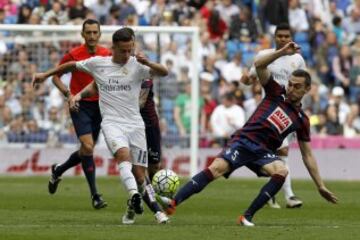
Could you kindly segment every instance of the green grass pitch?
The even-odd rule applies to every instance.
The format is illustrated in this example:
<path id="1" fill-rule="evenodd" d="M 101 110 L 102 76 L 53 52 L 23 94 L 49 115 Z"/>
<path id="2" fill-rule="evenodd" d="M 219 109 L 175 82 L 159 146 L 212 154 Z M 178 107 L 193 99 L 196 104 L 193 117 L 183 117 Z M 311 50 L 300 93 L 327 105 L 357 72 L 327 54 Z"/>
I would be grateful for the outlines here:
<path id="1" fill-rule="evenodd" d="M 136 224 L 131 226 L 121 226 L 121 217 L 125 209 L 126 195 L 119 179 L 115 177 L 105 178 L 99 178 L 98 182 L 99 188 L 109 205 L 105 210 L 92 210 L 86 182 L 82 177 L 65 177 L 59 186 L 58 192 L 54 195 L 49 195 L 47 191 L 47 177 L 0 177 L 0 240 L 57 239 L 66 240 L 70 239 L 99 240 L 125 239 L 148 240 L 165 240 L 220 239 L 224 240 L 233 239 L 284 239 L 288 240 L 298 239 L 331 240 L 360 239 L 360 182 L 332 181 L 327 182 L 328 187 L 337 194 L 340 200 L 338 205 L 333 205 L 322 199 L 310 181 L 294 181 L 292 186 L 305 203 L 301 209 L 271 209 L 267 207 L 259 211 L 254 220 L 257 226 L 253 228 L 246 228 L 235 225 L 237 217 L 243 211 L 258 192 L 265 179 L 245 179 L 218 180 L 180 206 L 168 225 L 158 225 L 147 208 L 144 214 L 137 218 Z M 280 204 L 284 206 L 282 191 L 278 197 Z"/>

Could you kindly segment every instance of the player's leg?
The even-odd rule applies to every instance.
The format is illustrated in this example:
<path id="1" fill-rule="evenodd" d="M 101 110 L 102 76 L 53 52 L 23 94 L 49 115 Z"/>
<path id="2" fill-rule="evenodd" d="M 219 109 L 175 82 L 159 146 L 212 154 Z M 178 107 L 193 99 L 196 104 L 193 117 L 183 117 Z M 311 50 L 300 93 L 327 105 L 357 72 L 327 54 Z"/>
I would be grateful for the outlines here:
<path id="1" fill-rule="evenodd" d="M 81 142 L 83 142 L 81 139 L 82 137 L 87 145 L 93 145 L 92 140 L 92 119 L 87 110 L 85 110 L 86 106 L 85 107 L 83 101 L 80 105 L 79 111 L 75 112 L 71 111 L 70 114 L 73 124 L 76 133 L 80 141 L 82 146 L 85 145 Z M 48 185 L 48 189 L 51 194 L 55 193 L 57 189 L 59 183 L 61 179 L 60 178 L 64 172 L 82 162 L 82 154 L 79 149 L 71 154 L 69 158 L 62 164 L 55 164 L 51 166 L 52 174 Z M 90 142 L 89 144 L 86 142 Z M 92 156 L 92 149 L 91 154 Z M 92 148 L 94 147 L 89 147 Z"/>
<path id="2" fill-rule="evenodd" d="M 175 204 L 178 205 L 193 195 L 193 194 L 201 192 L 209 183 L 230 171 L 229 163 L 222 158 L 218 157 L 212 162 L 210 166 L 197 174 L 181 188 L 175 196 L 174 199 Z"/>
<path id="3" fill-rule="evenodd" d="M 291 179 L 290 170 L 288 162 L 289 158 L 288 159 L 289 147 L 289 142 L 287 138 L 283 141 L 283 145 L 277 150 L 278 157 L 279 156 L 284 163 L 287 168 L 288 168 L 289 172 L 284 183 L 283 188 L 285 198 L 286 202 L 286 207 L 289 208 L 294 208 L 301 207 L 303 203 L 300 199 L 296 197 L 292 189 L 291 183 Z"/>
<path id="4" fill-rule="evenodd" d="M 161 166 L 161 134 L 159 124 L 151 126 L 152 125 L 147 125 L 145 129 L 146 136 L 146 140 L 148 152 L 148 174 L 151 181 L 156 172 L 160 170 Z"/>
<path id="5" fill-rule="evenodd" d="M 48 190 L 50 194 L 54 194 L 57 190 L 59 182 L 60 184 L 62 174 L 69 169 L 77 165 L 81 162 L 81 159 L 79 155 L 78 150 L 74 152 L 73 152 L 66 161 L 62 164 L 53 164 L 51 167 L 51 174 L 50 179 L 48 183 Z"/>
<path id="6" fill-rule="evenodd" d="M 131 156 L 129 148 L 123 147 L 116 152 L 115 157 L 118 163 L 119 170 L 120 176 L 121 181 L 129 195 L 126 211 L 122 218 L 122 224 L 133 224 L 135 221 L 136 214 L 141 214 L 143 210 L 141 202 L 141 195 L 139 194 L 137 182 L 132 170 L 133 169 L 133 165 L 131 161 Z"/>
<path id="7" fill-rule="evenodd" d="M 209 183 L 230 171 L 230 167 L 229 163 L 222 158 L 219 157 L 214 160 L 210 166 L 192 177 L 191 179 L 180 188 L 173 199 L 171 199 L 164 197 L 159 197 L 156 199 L 160 202 L 167 214 L 171 215 L 175 213 L 175 208 L 193 195 L 198 193 L 202 191 Z"/>
<path id="8" fill-rule="evenodd" d="M 272 161 L 267 163 L 260 168 L 262 172 L 271 177 L 269 181 L 264 185 L 257 196 L 253 201 L 245 212 L 243 216 L 240 216 L 239 221 L 242 225 L 249 226 L 255 226 L 251 222 L 253 217 L 257 211 L 263 207 L 267 202 L 272 197 L 280 190 L 284 182 L 288 172 L 286 167 L 282 161 L 274 159 L 273 160 L 267 159 L 264 161 Z"/>
<path id="9" fill-rule="evenodd" d="M 156 201 L 155 197 L 155 193 L 151 184 L 152 179 L 156 172 L 160 170 L 161 152 L 161 138 L 159 125 L 146 125 L 145 129 L 146 137 L 146 141 L 148 157 L 148 166 L 147 170 L 148 176 L 145 177 L 146 186 L 142 188 L 147 190 L 142 192 L 143 194 L 143 199 L 146 204 L 149 208 L 155 215 L 155 216 L 159 215 L 161 218 L 161 214 L 158 212 L 162 212 L 161 209 Z"/>
<path id="10" fill-rule="evenodd" d="M 157 171 L 156 167 L 160 162 L 160 130 L 155 127 L 149 126 L 146 129 L 146 142 L 144 132 L 141 128 L 135 131 L 130 135 L 132 136 L 131 141 L 133 146 L 131 149 L 132 158 L 134 166 L 133 171 L 138 184 L 138 189 L 142 196 L 144 201 L 149 208 L 153 213 L 158 223 L 168 223 L 168 217 L 162 211 L 156 200 L 155 196 L 155 192 L 151 183 L 151 181 L 148 175 L 149 170 L 147 167 L 150 159 L 152 164 L 151 164 L 154 175 Z M 147 148 L 150 152 L 146 151 Z"/>
<path id="11" fill-rule="evenodd" d="M 93 158 L 93 154 L 95 143 L 93 138 L 93 134 L 86 134 L 79 137 L 79 139 L 81 144 L 80 148 L 79 153 L 81 160 L 82 168 L 88 184 L 90 191 L 92 200 L 92 204 L 95 209 L 99 209 L 103 208 L 107 206 L 107 204 L 102 198 L 100 194 L 98 193 L 96 185 L 96 168 L 95 163 Z"/>
<path id="12" fill-rule="evenodd" d="M 209 183 L 218 178 L 225 175 L 226 178 L 232 171 L 244 165 L 245 163 L 241 157 L 243 154 L 239 148 L 239 142 L 233 142 L 220 153 L 217 158 L 213 161 L 209 167 L 200 172 L 194 176 L 184 185 L 180 189 L 176 194 L 174 198 L 170 201 L 165 198 L 158 198 L 162 204 L 162 205 L 168 214 L 173 214 L 175 211 L 175 207 L 183 202 L 194 194 L 201 192 Z"/>

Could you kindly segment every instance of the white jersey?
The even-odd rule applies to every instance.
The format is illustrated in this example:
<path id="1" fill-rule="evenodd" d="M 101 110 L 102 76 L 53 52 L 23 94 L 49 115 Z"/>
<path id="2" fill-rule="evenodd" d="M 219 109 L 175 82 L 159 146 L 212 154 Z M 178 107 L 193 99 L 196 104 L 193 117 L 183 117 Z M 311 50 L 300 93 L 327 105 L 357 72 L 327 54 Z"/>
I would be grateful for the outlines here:
<path id="1" fill-rule="evenodd" d="M 283 56 L 277 59 L 270 64 L 269 64 L 267 68 L 270 72 L 274 79 L 276 81 L 281 85 L 287 86 L 288 82 L 289 79 L 293 71 L 300 69 L 305 69 L 306 67 L 305 62 L 303 58 L 300 54 L 296 53 L 297 54 Z M 255 60 L 256 60 L 260 57 L 270 53 L 275 52 L 275 49 L 266 49 L 259 51 L 257 55 L 255 56 Z M 250 74 L 252 76 L 257 76 L 256 71 L 254 65 L 251 67 Z"/>
<path id="2" fill-rule="evenodd" d="M 103 123 L 109 122 L 116 123 L 127 126 L 141 127 L 144 128 L 144 123 L 140 114 L 139 105 L 139 96 L 141 88 L 141 84 L 144 79 L 150 78 L 150 68 L 137 62 L 136 57 L 131 57 L 126 64 L 122 65 L 113 62 L 111 56 L 106 57 L 96 56 L 76 63 L 76 67 L 80 70 L 87 72 L 93 76 L 97 85 L 99 93 L 99 103 L 101 114 L 103 119 Z"/>

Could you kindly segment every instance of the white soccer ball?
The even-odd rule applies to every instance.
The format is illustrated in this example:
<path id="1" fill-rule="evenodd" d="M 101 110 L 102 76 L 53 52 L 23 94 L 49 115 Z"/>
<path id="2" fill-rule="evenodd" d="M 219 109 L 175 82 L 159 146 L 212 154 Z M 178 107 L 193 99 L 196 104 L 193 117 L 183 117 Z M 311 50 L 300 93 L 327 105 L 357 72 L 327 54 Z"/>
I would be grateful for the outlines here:
<path id="1" fill-rule="evenodd" d="M 152 180 L 152 184 L 154 188 L 155 192 L 162 196 L 165 196 L 171 198 L 173 197 L 178 189 L 180 182 L 179 178 L 175 172 L 171 170 L 167 169 L 162 169 L 155 174 Z"/>

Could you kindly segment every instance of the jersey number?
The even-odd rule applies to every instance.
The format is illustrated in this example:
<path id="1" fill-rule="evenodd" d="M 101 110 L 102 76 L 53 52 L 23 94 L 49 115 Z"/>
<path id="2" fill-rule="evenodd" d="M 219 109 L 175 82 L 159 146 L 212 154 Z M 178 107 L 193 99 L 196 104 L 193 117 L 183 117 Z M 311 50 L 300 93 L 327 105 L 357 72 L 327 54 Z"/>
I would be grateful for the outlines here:
<path id="1" fill-rule="evenodd" d="M 137 162 L 142 164 L 146 164 L 147 151 L 139 150 L 139 154 L 138 157 Z"/>

